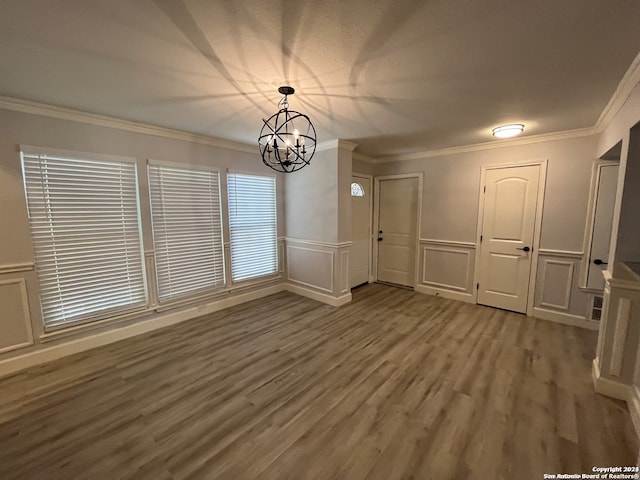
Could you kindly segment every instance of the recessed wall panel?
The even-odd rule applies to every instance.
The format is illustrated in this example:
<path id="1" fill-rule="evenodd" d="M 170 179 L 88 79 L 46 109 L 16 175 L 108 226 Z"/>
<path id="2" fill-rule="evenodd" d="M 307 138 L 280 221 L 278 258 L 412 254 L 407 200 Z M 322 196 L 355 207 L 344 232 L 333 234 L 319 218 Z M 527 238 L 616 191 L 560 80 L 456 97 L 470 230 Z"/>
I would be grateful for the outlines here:
<path id="1" fill-rule="evenodd" d="M 2 330 L 0 333 L 0 352 L 7 351 L 33 344 L 33 337 L 31 327 L 26 287 L 25 280 L 21 278 L 15 279 L 0 280 L 0 300 L 2 320 Z"/>
<path id="2" fill-rule="evenodd" d="M 291 245 L 287 246 L 288 280 L 294 282 L 328 292 L 333 292 L 333 252 L 307 247 L 302 247 Z"/>

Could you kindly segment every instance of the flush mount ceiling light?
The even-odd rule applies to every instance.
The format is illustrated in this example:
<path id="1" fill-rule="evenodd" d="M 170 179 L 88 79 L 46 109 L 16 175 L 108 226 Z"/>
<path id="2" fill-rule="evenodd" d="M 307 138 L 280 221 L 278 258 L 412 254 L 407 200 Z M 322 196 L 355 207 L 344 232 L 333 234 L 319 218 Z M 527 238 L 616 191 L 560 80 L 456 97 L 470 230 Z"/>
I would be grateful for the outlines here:
<path id="1" fill-rule="evenodd" d="M 492 134 L 496 137 L 501 138 L 508 138 L 516 136 L 522 133 L 524 129 L 524 124 L 508 124 L 510 125 L 505 125 L 497 127 L 492 130 Z"/>
<path id="2" fill-rule="evenodd" d="M 287 96 L 295 93 L 294 87 L 282 86 L 277 91 L 285 96 L 278 103 L 279 111 L 267 119 L 263 119 L 263 124 L 258 141 L 263 163 L 278 172 L 289 173 L 299 170 L 310 163 L 316 149 L 316 131 L 308 116 L 293 110 L 289 110 L 289 106 Z"/>

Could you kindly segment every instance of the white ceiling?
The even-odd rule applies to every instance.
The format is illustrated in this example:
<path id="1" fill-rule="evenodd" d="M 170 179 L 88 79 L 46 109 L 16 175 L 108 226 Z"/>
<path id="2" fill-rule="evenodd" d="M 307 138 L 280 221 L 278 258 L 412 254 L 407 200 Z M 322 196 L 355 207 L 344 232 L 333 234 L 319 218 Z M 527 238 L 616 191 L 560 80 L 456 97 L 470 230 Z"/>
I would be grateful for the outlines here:
<path id="1" fill-rule="evenodd" d="M 318 142 L 338 138 L 357 142 L 359 152 L 375 157 L 489 142 L 491 127 L 510 122 L 525 123 L 527 136 L 593 126 L 640 48 L 640 2 L 635 0 L 437 0 L 421 1 L 399 0 L 226 0 L 3 0 L 0 9 L 0 94 L 248 143 L 255 143 L 264 117 L 276 112 L 277 86 L 289 84 L 297 88 L 289 107 L 307 113 L 318 128 Z"/>

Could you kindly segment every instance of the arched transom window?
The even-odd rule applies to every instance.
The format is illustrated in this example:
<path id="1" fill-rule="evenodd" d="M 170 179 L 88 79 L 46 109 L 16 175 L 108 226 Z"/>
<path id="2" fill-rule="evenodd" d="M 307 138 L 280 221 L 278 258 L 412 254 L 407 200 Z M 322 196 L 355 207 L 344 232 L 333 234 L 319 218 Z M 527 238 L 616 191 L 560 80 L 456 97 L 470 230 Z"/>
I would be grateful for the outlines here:
<path id="1" fill-rule="evenodd" d="M 361 197 L 365 196 L 365 193 L 363 188 L 362 185 L 354 181 L 351 185 L 351 196 Z"/>

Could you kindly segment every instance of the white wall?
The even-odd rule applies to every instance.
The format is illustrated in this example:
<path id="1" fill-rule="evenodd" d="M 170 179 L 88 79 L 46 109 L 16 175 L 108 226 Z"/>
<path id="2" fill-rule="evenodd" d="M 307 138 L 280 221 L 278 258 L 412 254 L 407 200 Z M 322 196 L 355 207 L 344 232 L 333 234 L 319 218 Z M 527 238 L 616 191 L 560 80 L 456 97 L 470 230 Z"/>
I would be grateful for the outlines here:
<path id="1" fill-rule="evenodd" d="M 255 153 L 227 149 L 203 144 L 49 117 L 0 109 L 0 302 L 2 309 L 0 316 L 0 363 L 31 352 L 72 343 L 91 336 L 109 334 L 119 329 L 128 328 L 143 320 L 165 322 L 167 314 L 154 313 L 152 308 L 139 317 L 128 318 L 115 324 L 76 327 L 60 335 L 45 334 L 42 327 L 37 280 L 33 265 L 34 261 L 23 186 L 18 145 L 22 144 L 82 152 L 132 157 L 137 160 L 140 188 L 143 237 L 147 264 L 154 261 L 146 170 L 147 159 L 182 163 L 186 165 L 205 165 L 218 168 L 223 174 L 227 169 L 268 174 L 276 173 L 261 163 L 257 148 Z M 191 305 L 174 309 L 170 315 L 182 319 L 203 314 L 207 311 L 249 298 L 247 294 L 256 291 L 260 286 L 230 286 L 215 296 Z M 285 236 L 284 183 L 280 175 L 277 180 L 278 210 L 278 233 L 281 238 Z M 223 205 L 226 205 L 226 184 L 224 174 L 221 179 Z M 275 276 L 262 286 L 281 284 L 283 280 Z M 224 242 L 228 246 L 228 231 Z"/>

